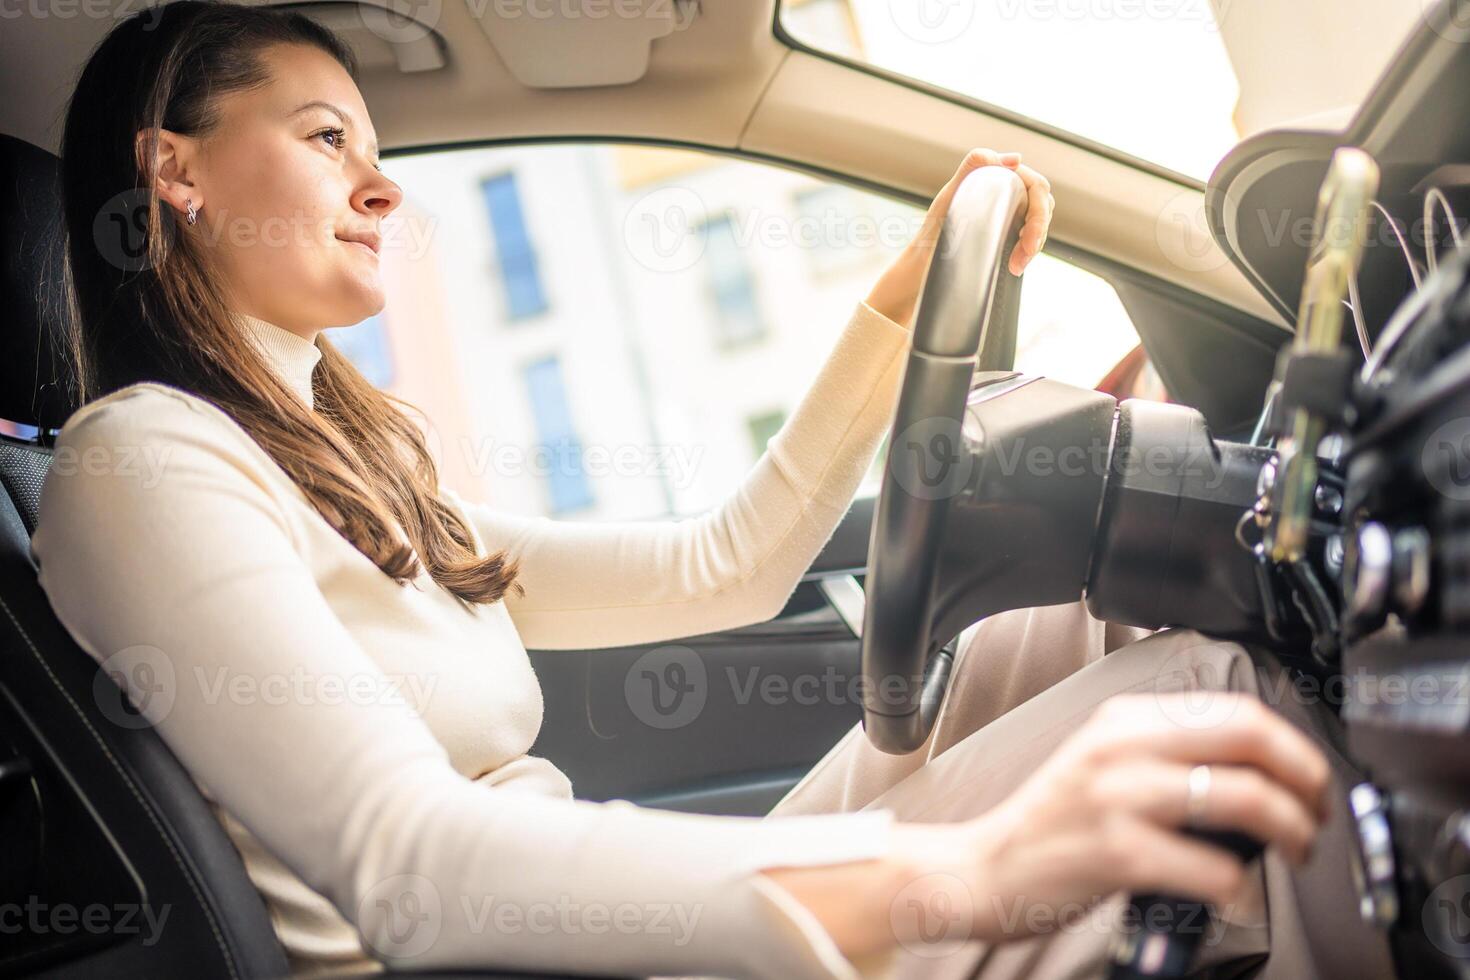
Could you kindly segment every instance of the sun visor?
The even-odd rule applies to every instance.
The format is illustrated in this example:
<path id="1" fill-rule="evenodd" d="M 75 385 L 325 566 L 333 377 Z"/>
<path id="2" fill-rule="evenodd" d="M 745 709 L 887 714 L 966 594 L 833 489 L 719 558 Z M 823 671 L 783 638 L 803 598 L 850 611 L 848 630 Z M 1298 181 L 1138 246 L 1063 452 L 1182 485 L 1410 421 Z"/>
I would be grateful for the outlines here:
<path id="1" fill-rule="evenodd" d="M 364 71 L 395 69 L 403 74 L 437 70 L 446 66 L 445 42 L 436 30 L 441 0 L 425 0 L 409 7 L 389 0 L 361 0 L 357 2 L 327 0 L 323 2 L 296 3 L 279 5 L 275 9 L 290 9 L 301 13 L 335 32 L 350 45 Z"/>
<path id="2" fill-rule="evenodd" d="M 464 0 L 509 71 L 521 84 L 535 89 L 622 85 L 638 81 L 647 71 L 654 41 L 690 26 L 699 11 L 698 0 Z"/>

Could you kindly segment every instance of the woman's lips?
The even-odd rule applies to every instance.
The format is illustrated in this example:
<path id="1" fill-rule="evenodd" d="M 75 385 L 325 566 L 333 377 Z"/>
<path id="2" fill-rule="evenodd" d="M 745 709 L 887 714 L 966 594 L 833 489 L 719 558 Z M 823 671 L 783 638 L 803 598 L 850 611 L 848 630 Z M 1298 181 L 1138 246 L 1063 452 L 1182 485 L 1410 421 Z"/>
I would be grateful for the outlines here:
<path id="1" fill-rule="evenodd" d="M 361 242 L 343 239 L 338 239 L 345 244 L 356 248 L 367 253 L 375 258 L 378 258 L 378 253 L 365 243 Z"/>

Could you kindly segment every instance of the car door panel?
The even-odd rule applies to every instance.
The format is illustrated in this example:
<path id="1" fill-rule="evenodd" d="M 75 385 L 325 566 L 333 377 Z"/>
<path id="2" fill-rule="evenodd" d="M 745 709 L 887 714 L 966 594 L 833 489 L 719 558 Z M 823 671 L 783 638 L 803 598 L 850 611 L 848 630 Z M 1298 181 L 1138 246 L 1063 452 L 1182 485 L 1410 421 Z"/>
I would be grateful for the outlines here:
<path id="1" fill-rule="evenodd" d="M 695 812 L 759 815 L 768 811 L 861 717 L 859 640 L 821 586 L 824 579 L 844 578 L 864 567 L 874 500 L 862 497 L 854 504 L 779 615 L 768 622 L 664 643 L 582 651 L 531 651 L 531 657 L 545 696 L 545 719 L 533 753 L 548 757 L 569 775 L 577 798 L 599 800 L 626 798 L 642 804 Z"/>

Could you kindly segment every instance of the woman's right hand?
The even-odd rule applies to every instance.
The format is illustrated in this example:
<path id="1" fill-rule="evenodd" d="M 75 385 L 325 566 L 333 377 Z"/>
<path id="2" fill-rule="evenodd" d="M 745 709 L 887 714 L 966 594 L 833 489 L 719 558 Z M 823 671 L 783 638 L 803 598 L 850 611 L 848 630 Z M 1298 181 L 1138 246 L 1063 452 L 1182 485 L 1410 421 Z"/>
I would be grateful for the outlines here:
<path id="1" fill-rule="evenodd" d="M 1202 712 L 1196 694 L 1119 696 L 1106 702 L 1001 805 L 963 826 L 974 850 L 974 938 L 996 943 L 1067 923 L 1060 917 L 1083 910 L 1117 891 L 1172 894 L 1229 907 L 1244 882 L 1244 867 L 1234 855 L 1180 833 L 1186 826 L 1244 831 L 1298 863 L 1308 860 L 1315 835 L 1327 813 L 1330 770 L 1324 755 L 1299 731 L 1251 696 L 1215 692 Z M 1190 818 L 1191 770 L 1203 764 L 1210 767 L 1209 787 L 1196 804 L 1195 820 Z"/>

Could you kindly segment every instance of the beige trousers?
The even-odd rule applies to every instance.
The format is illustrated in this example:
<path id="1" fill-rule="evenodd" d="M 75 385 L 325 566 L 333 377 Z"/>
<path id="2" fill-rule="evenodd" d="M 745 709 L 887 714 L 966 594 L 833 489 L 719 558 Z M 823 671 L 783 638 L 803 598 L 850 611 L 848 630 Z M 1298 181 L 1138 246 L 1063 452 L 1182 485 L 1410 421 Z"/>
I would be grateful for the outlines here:
<path id="1" fill-rule="evenodd" d="M 961 639 L 950 687 L 929 742 L 911 754 L 893 757 L 874 749 L 857 725 L 774 807 L 773 815 L 889 808 L 902 821 L 949 822 L 975 817 L 1004 799 L 1101 701 L 1116 694 L 1171 690 L 1255 692 L 1313 738 L 1332 760 L 1339 783 L 1332 814 L 1307 868 L 1294 870 L 1270 852 L 1255 866 L 1247 895 L 1217 931 L 1208 932 L 1198 975 L 1216 977 L 1257 976 L 1292 980 L 1392 977 L 1386 938 L 1361 922 L 1347 857 L 1351 840 L 1344 793 L 1355 777 L 1341 751 L 1341 733 L 1331 711 L 1313 702 L 1311 690 L 1297 688 L 1275 658 L 1187 631 L 1148 632 L 1099 622 L 1079 603 L 999 614 L 971 627 Z M 925 949 L 900 949 L 892 961 L 891 977 L 943 980 L 1027 978 L 1050 980 L 1104 976 L 1111 927 L 1122 896 L 1110 896 L 1091 914 L 1052 933 L 991 946 L 975 942 Z"/>

